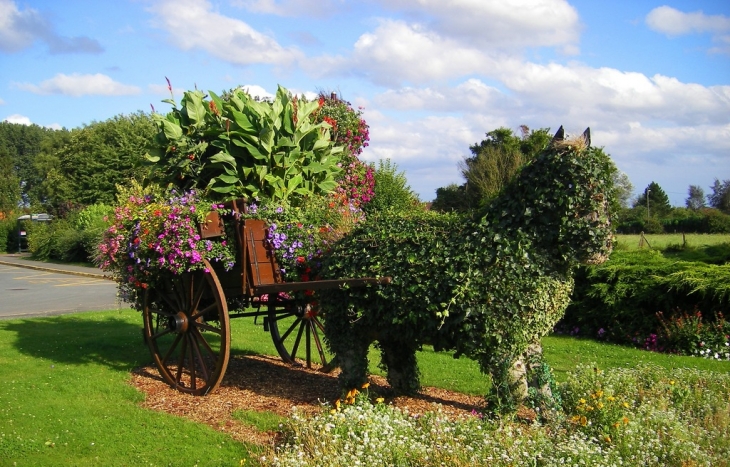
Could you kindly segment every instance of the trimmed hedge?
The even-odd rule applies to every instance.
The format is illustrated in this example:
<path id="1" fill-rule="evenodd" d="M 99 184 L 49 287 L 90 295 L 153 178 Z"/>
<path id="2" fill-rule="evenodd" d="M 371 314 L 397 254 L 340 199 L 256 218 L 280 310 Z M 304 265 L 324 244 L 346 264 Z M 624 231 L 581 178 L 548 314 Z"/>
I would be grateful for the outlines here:
<path id="1" fill-rule="evenodd" d="M 614 251 L 609 262 L 599 265 L 582 267 L 577 274 L 573 300 L 558 328 L 582 335 L 596 336 L 616 342 L 644 345 L 648 335 L 661 333 L 661 323 L 656 314 L 662 311 L 664 319 L 699 313 L 710 321 L 719 313 L 727 313 L 730 308 L 730 264 L 711 264 L 704 262 L 678 260 L 657 250 L 640 250 L 636 251 Z"/>

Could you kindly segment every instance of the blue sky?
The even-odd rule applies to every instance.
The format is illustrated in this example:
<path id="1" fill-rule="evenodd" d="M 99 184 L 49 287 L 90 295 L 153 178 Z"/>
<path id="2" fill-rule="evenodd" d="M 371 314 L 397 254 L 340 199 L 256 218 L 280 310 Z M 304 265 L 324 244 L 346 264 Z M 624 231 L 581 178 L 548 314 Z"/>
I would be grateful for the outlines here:
<path id="1" fill-rule="evenodd" d="M 362 157 L 369 162 L 390 157 L 407 176 L 410 185 L 425 202 L 434 199 L 436 188 L 462 182 L 456 165 L 487 132 L 504 125 L 518 133 L 520 125 L 556 130 L 562 124 L 570 134 L 591 126 L 594 146 L 603 146 L 630 179 L 637 195 L 653 180 L 667 192 L 673 205 L 683 206 L 689 185 L 700 185 L 708 195 L 714 179 L 730 179 L 730 3 L 726 0 L 604 1 L 580 0 L 181 0 L 0 0 L 0 120 L 69 129 L 140 110 L 165 112 L 170 108 L 159 101 L 169 96 L 165 76 L 172 82 L 177 101 L 185 90 L 195 88 L 217 92 L 243 85 L 255 94 L 273 94 L 279 84 L 295 92 L 335 91 L 355 106 L 362 106 L 372 138 Z"/>

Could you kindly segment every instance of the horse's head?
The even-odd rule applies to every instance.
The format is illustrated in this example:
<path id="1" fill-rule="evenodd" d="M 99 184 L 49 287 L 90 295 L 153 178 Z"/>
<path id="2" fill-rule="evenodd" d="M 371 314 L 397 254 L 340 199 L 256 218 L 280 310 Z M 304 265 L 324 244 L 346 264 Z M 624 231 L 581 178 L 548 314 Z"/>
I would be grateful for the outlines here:
<path id="1" fill-rule="evenodd" d="M 530 163 L 524 167 L 516 178 L 495 201 L 490 209 L 491 214 L 499 216 L 499 222 L 505 230 L 525 232 L 542 251 L 570 263 L 599 263 L 606 260 L 612 248 L 611 210 L 612 204 L 614 164 L 600 148 L 591 148 L 589 128 L 580 137 L 566 138 L 562 126 L 548 147 Z"/>

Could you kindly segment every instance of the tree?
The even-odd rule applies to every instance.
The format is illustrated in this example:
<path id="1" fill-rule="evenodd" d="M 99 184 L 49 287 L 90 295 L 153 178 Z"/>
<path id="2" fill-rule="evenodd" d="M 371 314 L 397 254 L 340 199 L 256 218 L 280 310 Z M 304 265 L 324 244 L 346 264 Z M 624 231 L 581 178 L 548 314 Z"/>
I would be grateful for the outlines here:
<path id="1" fill-rule="evenodd" d="M 48 203 L 58 207 L 58 203 L 63 201 L 83 205 L 99 203 L 114 204 L 118 185 L 128 183 L 135 175 L 135 170 L 142 162 L 145 151 L 155 134 L 155 128 L 149 115 L 139 112 L 128 116 L 119 115 L 102 122 L 96 122 L 71 132 L 66 144 L 45 158 L 38 159 L 45 169 L 46 193 Z"/>
<path id="2" fill-rule="evenodd" d="M 485 146 L 478 154 L 473 157 L 465 159 L 459 163 L 458 167 L 466 182 L 466 191 L 474 196 L 482 204 L 494 197 L 507 185 L 514 175 L 525 162 L 527 158 L 519 149 L 508 146 Z"/>
<path id="3" fill-rule="evenodd" d="M 730 180 L 724 180 L 721 182 L 716 178 L 712 187 L 713 194 L 706 195 L 710 206 L 730 215 Z"/>
<path id="4" fill-rule="evenodd" d="M 694 185 L 690 185 L 688 191 L 688 197 L 686 200 L 686 207 L 691 210 L 696 211 L 704 207 L 705 207 L 705 197 L 703 189 L 699 186 Z"/>
<path id="5" fill-rule="evenodd" d="M 502 127 L 486 133 L 486 139 L 469 147 L 472 157 L 467 157 L 458 165 L 466 183 L 459 188 L 457 196 L 450 196 L 456 193 L 451 186 L 437 190 L 437 196 L 433 206 L 434 209 L 441 209 L 441 206 L 448 206 L 462 211 L 485 205 L 489 200 L 497 195 L 502 189 L 515 175 L 519 171 L 520 167 L 531 160 L 546 147 L 552 138 L 548 128 L 536 130 L 531 130 L 524 124 L 521 128 L 522 136 L 517 136 L 510 129 Z M 449 197 L 448 201 L 439 199 L 439 195 Z"/>
<path id="6" fill-rule="evenodd" d="M 14 174 L 13 165 L 13 161 L 9 150 L 0 141 L 0 174 L 3 174 L 0 178 L 0 213 L 10 211 L 17 208 L 21 200 L 20 179 Z"/>
<path id="7" fill-rule="evenodd" d="M 629 208 L 629 202 L 633 192 L 633 186 L 627 174 L 618 170 L 614 173 L 613 180 L 616 193 L 615 193 L 617 201 L 621 208 Z"/>
<path id="8" fill-rule="evenodd" d="M 29 125 L 17 124 L 6 122 L 0 122 L 0 138 L 12 159 L 12 174 L 20 180 L 22 204 L 27 205 L 39 201 L 33 198 L 32 193 L 35 186 L 40 182 L 39 177 L 34 168 L 34 161 L 47 137 L 58 131 L 33 124 Z"/>
<path id="9" fill-rule="evenodd" d="M 408 184 L 404 172 L 399 172 L 397 165 L 389 159 L 384 160 L 380 159 L 374 174 L 375 183 L 374 190 L 374 195 L 371 201 L 365 204 L 364 208 L 366 212 L 390 209 L 400 211 L 404 211 L 413 208 L 419 201 L 418 197 L 412 190 Z"/>
<path id="10" fill-rule="evenodd" d="M 453 183 L 443 187 L 436 189 L 436 197 L 432 203 L 431 209 L 435 211 L 445 212 L 456 211 L 464 211 L 470 209 L 472 205 L 469 198 L 466 193 L 466 185 L 458 185 Z"/>
<path id="11" fill-rule="evenodd" d="M 657 183 L 652 181 L 638 198 L 634 201 L 634 207 L 647 207 L 650 215 L 653 214 L 659 217 L 667 213 L 672 209 L 667 195 L 661 187 Z M 647 196 L 649 201 L 647 202 Z"/>

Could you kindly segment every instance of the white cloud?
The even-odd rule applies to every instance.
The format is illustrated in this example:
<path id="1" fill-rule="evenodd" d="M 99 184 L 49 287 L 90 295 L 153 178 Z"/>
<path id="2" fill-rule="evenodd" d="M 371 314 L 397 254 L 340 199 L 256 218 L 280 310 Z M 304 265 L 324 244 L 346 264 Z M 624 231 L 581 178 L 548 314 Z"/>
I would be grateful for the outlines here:
<path id="1" fill-rule="evenodd" d="M 375 0 L 385 7 L 405 12 L 415 18 L 426 23 L 437 32 L 459 40 L 466 44 L 513 49 L 525 47 L 561 47 L 565 52 L 576 53 L 581 26 L 576 10 L 566 0 L 454 0 L 446 2 L 439 0 Z"/>
<path id="2" fill-rule="evenodd" d="M 646 15 L 646 23 L 652 30 L 674 36 L 695 33 L 724 33 L 730 31 L 730 17 L 722 15 L 707 15 L 700 11 L 688 13 L 683 12 L 668 6 L 662 6 L 654 9 Z"/>
<path id="3" fill-rule="evenodd" d="M 1 97 L 0 100 L 0 105 L 5 105 L 6 103 Z"/>
<path id="4" fill-rule="evenodd" d="M 627 119 L 683 125 L 714 123 L 727 123 L 730 119 L 730 86 L 718 86 L 708 87 L 691 83 L 683 83 L 675 78 L 658 75 L 650 77 L 634 72 L 624 72 L 611 68 L 593 68 L 578 64 L 561 65 L 557 64 L 542 65 L 515 61 L 502 63 L 499 79 L 527 105 L 553 113 L 557 112 L 569 116 L 581 116 L 588 121 L 623 121 Z"/>
<path id="5" fill-rule="evenodd" d="M 46 44 L 51 54 L 80 53 L 101 53 L 103 49 L 97 40 L 83 36 L 69 37 L 62 36 L 55 32 L 54 26 L 40 13 L 34 9 L 28 9 L 21 11 L 13 0 L 0 0 L 0 51 L 10 53 L 17 52 L 33 45 L 37 40 Z"/>
<path id="6" fill-rule="evenodd" d="M 350 57 L 336 57 L 326 56 L 313 58 L 302 64 L 312 73 L 321 75 L 338 74 L 348 74 L 364 77 L 377 84 L 395 86 L 405 83 L 420 84 L 434 80 L 444 80 L 486 70 L 494 61 L 474 47 L 462 46 L 459 42 L 443 37 L 419 24 L 408 24 L 402 21 L 390 20 L 383 20 L 373 32 L 361 35 L 355 44 Z"/>
<path id="7" fill-rule="evenodd" d="M 32 124 L 31 120 L 27 117 L 19 114 L 14 114 L 5 118 L 3 121 L 15 124 L 30 125 Z"/>
<path id="8" fill-rule="evenodd" d="M 657 32 L 663 33 L 669 36 L 677 36 L 696 33 L 696 34 L 709 33 L 713 35 L 713 41 L 720 45 L 708 49 L 712 53 L 730 53 L 730 17 L 723 15 L 707 15 L 700 11 L 686 13 L 665 5 L 654 9 L 646 16 L 645 21 L 649 28 Z"/>
<path id="9" fill-rule="evenodd" d="M 489 86 L 477 78 L 471 78 L 453 87 L 444 86 L 440 87 L 416 88 L 407 87 L 387 91 L 377 96 L 374 101 L 379 107 L 398 110 L 422 110 L 444 112 L 482 112 L 486 108 L 503 108 L 511 104 L 511 99 L 496 88 Z"/>
<path id="10" fill-rule="evenodd" d="M 157 15 L 161 28 L 167 31 L 173 44 L 184 50 L 201 49 L 226 62 L 244 65 L 260 63 L 283 66 L 290 65 L 297 62 L 303 55 L 296 49 L 282 47 L 274 38 L 259 32 L 246 23 L 237 19 L 227 17 L 213 11 L 212 5 L 206 0 L 162 0 L 149 9 Z M 153 25 L 158 26 L 158 20 Z"/>
<path id="11" fill-rule="evenodd" d="M 107 96 L 126 95 L 134 95 L 140 93 L 140 89 L 136 86 L 126 85 L 115 81 L 106 75 L 100 74 L 74 74 L 68 75 L 60 73 L 52 78 L 42 82 L 38 85 L 27 83 L 16 83 L 15 87 L 37 94 L 45 95 L 56 94 L 66 95 L 76 97 L 87 95 L 103 95 Z"/>
<path id="12" fill-rule="evenodd" d="M 253 13 L 270 14 L 279 16 L 296 17 L 306 16 L 321 17 L 330 16 L 340 10 L 344 4 L 343 0 L 237 0 L 232 0 L 231 4 L 235 6 L 241 7 Z"/>

